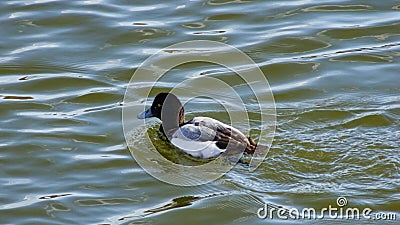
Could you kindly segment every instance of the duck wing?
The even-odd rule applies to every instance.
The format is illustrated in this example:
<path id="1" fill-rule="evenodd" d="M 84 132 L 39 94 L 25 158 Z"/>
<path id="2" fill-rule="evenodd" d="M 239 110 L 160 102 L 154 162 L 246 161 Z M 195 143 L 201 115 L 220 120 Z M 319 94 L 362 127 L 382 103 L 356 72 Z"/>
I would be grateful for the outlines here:
<path id="1" fill-rule="evenodd" d="M 206 158 L 214 157 L 229 149 L 227 154 L 230 155 L 242 154 L 244 150 L 247 154 L 254 154 L 257 144 L 249 137 L 247 137 L 241 132 L 235 128 L 219 121 L 208 117 L 196 117 L 182 125 L 177 129 L 172 130 L 168 132 L 171 138 L 171 143 L 185 152 L 195 157 Z"/>
<path id="2" fill-rule="evenodd" d="M 189 123 L 182 126 L 175 130 L 171 136 L 171 143 L 175 146 L 182 150 L 182 151 L 195 157 L 202 158 L 208 158 L 215 157 L 219 155 L 227 149 L 221 148 L 216 145 L 217 141 L 214 141 L 216 135 L 215 131 L 207 127 L 203 126 L 198 126 Z"/>
<path id="3" fill-rule="evenodd" d="M 204 126 L 200 126 L 190 123 L 186 123 L 186 124 L 180 127 L 172 134 L 172 138 L 177 138 L 189 141 L 199 141 L 197 142 L 213 141 L 216 135 L 216 131 L 208 127 Z"/>
<path id="4" fill-rule="evenodd" d="M 196 117 L 186 123 L 188 125 L 199 128 L 197 132 L 202 132 L 199 136 L 199 140 L 208 141 L 215 141 L 216 146 L 221 149 L 226 149 L 229 143 L 233 153 L 241 153 L 244 149 L 247 154 L 253 154 L 257 146 L 255 142 L 249 137 L 247 137 L 241 132 L 235 128 L 212 118 L 206 117 Z"/>

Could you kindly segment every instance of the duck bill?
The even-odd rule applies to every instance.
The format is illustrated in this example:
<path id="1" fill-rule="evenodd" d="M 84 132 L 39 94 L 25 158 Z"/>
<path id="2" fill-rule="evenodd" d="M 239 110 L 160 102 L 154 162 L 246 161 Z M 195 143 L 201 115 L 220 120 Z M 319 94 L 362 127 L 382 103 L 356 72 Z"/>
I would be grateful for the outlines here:
<path id="1" fill-rule="evenodd" d="M 153 117 L 153 114 L 151 112 L 151 108 L 150 108 L 145 111 L 137 115 L 138 120 L 139 119 L 143 119 Z"/>

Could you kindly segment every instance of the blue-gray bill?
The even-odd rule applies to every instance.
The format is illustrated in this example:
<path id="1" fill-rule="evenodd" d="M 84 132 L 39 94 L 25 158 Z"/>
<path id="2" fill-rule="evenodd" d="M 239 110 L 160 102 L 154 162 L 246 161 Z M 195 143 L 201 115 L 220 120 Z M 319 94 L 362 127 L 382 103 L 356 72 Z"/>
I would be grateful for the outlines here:
<path id="1" fill-rule="evenodd" d="M 153 117 L 153 114 L 151 112 L 151 108 L 147 109 L 147 110 L 143 112 L 138 114 L 137 117 L 139 119 L 143 119 Z"/>

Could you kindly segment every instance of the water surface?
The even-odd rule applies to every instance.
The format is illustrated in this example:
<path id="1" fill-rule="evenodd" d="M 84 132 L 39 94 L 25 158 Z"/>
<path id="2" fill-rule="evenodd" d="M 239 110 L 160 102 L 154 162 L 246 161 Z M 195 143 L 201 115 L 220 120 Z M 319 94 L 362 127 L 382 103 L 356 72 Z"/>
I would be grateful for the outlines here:
<path id="1" fill-rule="evenodd" d="M 0 135 L 0 188 L 0 224 L 246 224 L 289 223 L 355 223 L 347 220 L 299 221 L 259 220 L 255 214 L 263 202 L 287 208 L 313 207 L 317 209 L 336 204 L 337 197 L 346 195 L 349 206 L 362 208 L 369 207 L 376 212 L 399 212 L 400 118 L 399 76 L 400 46 L 400 3 L 396 1 L 263 1 L 243 0 L 175 1 L 171 2 L 94 0 L 90 1 L 42 0 L 6 0 L 0 2 Z M 167 185 L 151 177 L 136 164 L 126 147 L 121 122 L 122 99 L 129 79 L 144 60 L 160 49 L 178 42 L 198 39 L 218 41 L 229 44 L 245 52 L 261 67 L 273 90 L 277 108 L 277 129 L 273 145 L 264 163 L 254 172 L 249 172 L 245 165 L 239 165 L 219 180 L 207 185 L 189 188 Z M 169 72 L 170 84 L 188 74 L 193 75 L 201 74 L 227 80 L 231 74 L 221 73 L 206 65 L 195 65 Z M 203 114 L 224 120 L 225 112 L 215 104 L 210 108 L 198 101 L 199 107 L 191 107 L 189 115 Z M 252 122 L 256 125 L 258 117 L 254 116 Z M 379 224 L 384 221 L 366 221 Z"/>

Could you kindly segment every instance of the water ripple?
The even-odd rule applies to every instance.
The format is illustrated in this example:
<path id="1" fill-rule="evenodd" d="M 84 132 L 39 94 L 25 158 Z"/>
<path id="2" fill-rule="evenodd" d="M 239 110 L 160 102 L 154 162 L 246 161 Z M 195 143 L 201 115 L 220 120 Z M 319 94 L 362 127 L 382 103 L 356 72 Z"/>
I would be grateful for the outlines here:
<path id="1" fill-rule="evenodd" d="M 255 214 L 264 201 L 277 207 L 326 207 L 341 195 L 346 196 L 352 206 L 372 207 L 376 211 L 396 211 L 399 207 L 398 181 L 399 177 L 400 104 L 398 78 L 400 22 L 398 16 L 400 5 L 392 1 L 351 1 L 283 1 L 223 0 L 159 2 L 100 0 L 68 1 L 62 0 L 6 0 L 0 2 L 0 22 L 2 26 L 0 44 L 0 149 L 1 178 L 0 187 L 3 191 L 0 197 L 3 224 L 76 224 L 119 224 L 124 223 L 161 224 L 171 220 L 178 224 L 258 224 L 267 222 L 258 220 Z M 157 181 L 143 171 L 130 155 L 124 141 L 121 125 L 121 108 L 133 104 L 149 104 L 143 93 L 135 103 L 122 103 L 123 95 L 130 77 L 146 58 L 168 45 L 194 39 L 217 40 L 234 46 L 245 52 L 258 64 L 271 84 L 276 102 L 278 116 L 276 136 L 267 158 L 258 170 L 250 173 L 245 164 L 239 164 L 221 179 L 209 185 L 191 188 L 173 187 Z M 255 99 L 240 79 L 228 70 L 214 65 L 192 64 L 175 68 L 154 88 L 154 92 L 168 91 L 181 81 L 190 78 L 209 76 L 220 79 L 233 86 L 247 102 L 254 134 L 260 125 Z M 226 114 L 223 108 L 209 101 L 193 101 L 187 108 L 189 118 L 199 113 L 226 120 Z M 158 146 L 178 163 L 189 160 L 160 139 L 155 138 Z M 144 78 L 134 84 L 140 92 L 153 84 Z M 149 131 L 156 135 L 157 124 Z M 135 141 L 142 142 L 139 135 Z"/>

